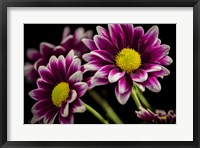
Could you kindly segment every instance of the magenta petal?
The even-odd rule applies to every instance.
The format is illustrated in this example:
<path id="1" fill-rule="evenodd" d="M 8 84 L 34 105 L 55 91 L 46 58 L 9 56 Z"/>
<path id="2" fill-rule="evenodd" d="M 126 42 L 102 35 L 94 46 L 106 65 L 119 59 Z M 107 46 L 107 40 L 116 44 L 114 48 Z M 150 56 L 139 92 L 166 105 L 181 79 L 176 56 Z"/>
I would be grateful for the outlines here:
<path id="1" fill-rule="evenodd" d="M 154 46 L 157 46 L 161 44 L 161 41 L 162 40 L 158 39 Z"/>
<path id="2" fill-rule="evenodd" d="M 143 62 L 153 62 L 157 61 L 165 56 L 169 53 L 170 47 L 167 45 L 159 45 L 161 46 L 157 46 L 148 51 L 143 54 L 142 53 L 142 58 Z"/>
<path id="3" fill-rule="evenodd" d="M 137 117 L 145 121 L 152 122 L 152 120 L 147 117 L 144 113 L 139 112 L 138 114 L 137 112 Z"/>
<path id="4" fill-rule="evenodd" d="M 24 70 L 24 75 L 28 83 L 35 83 L 39 76 L 38 71 L 34 69 L 34 68 L 33 64 L 27 63 L 25 63 Z"/>
<path id="5" fill-rule="evenodd" d="M 54 87 L 55 86 L 47 82 L 43 81 L 43 79 L 39 78 L 37 81 L 37 86 L 42 89 L 50 91 L 52 91 Z"/>
<path id="6" fill-rule="evenodd" d="M 83 75 L 81 71 L 78 71 L 76 72 L 70 76 L 68 82 L 71 84 L 73 84 L 77 82 L 82 81 L 83 77 Z"/>
<path id="7" fill-rule="evenodd" d="M 146 63 L 142 64 L 141 68 L 146 72 L 151 72 L 160 71 L 162 69 L 160 65 L 156 64 L 153 64 Z"/>
<path id="8" fill-rule="evenodd" d="M 157 42 L 159 30 L 157 26 L 154 26 L 148 30 L 145 34 L 139 41 L 139 52 L 142 53 L 148 48 L 146 47 L 149 47 L 155 45 L 156 41 Z"/>
<path id="9" fill-rule="evenodd" d="M 120 24 L 108 24 L 108 27 L 111 39 L 114 45 L 120 50 L 126 47 L 126 41 L 125 37 L 124 32 Z"/>
<path id="10" fill-rule="evenodd" d="M 121 94 L 123 94 L 131 89 L 133 84 L 132 83 L 130 76 L 123 76 L 123 77 L 119 79 L 118 84 L 118 92 Z"/>
<path id="11" fill-rule="evenodd" d="M 152 122 L 153 118 L 153 116 L 148 114 L 149 113 L 145 110 L 141 110 L 143 111 L 136 111 L 136 113 L 137 117 L 143 120 L 150 122 Z"/>
<path id="12" fill-rule="evenodd" d="M 66 57 L 65 61 L 66 63 L 65 62 L 66 68 L 66 73 L 67 71 L 69 68 L 69 67 L 73 61 L 74 59 L 74 52 L 75 51 L 71 50 L 70 51 Z"/>
<path id="13" fill-rule="evenodd" d="M 131 86 L 125 93 L 121 94 L 120 94 L 118 90 L 119 90 L 118 85 L 115 87 L 115 94 L 117 99 L 121 105 L 127 104 L 126 103 L 128 100 L 131 94 Z"/>
<path id="14" fill-rule="evenodd" d="M 161 117 L 164 116 L 166 116 L 167 115 L 165 111 L 164 110 L 160 110 L 159 109 L 155 110 L 156 114 Z"/>
<path id="15" fill-rule="evenodd" d="M 65 117 L 65 118 L 60 115 L 59 118 L 59 122 L 62 124 L 73 124 L 74 122 L 74 118 L 73 114 L 71 114 L 67 117 Z"/>
<path id="16" fill-rule="evenodd" d="M 64 47 L 60 46 L 56 46 L 53 51 L 53 55 L 55 55 L 57 57 L 61 55 L 64 55 L 66 53 L 66 49 Z"/>
<path id="17" fill-rule="evenodd" d="M 139 39 L 143 36 L 144 32 L 143 28 L 141 27 L 135 27 L 134 30 L 134 34 L 132 43 L 132 47 L 136 50 L 138 50 L 138 43 Z"/>
<path id="18" fill-rule="evenodd" d="M 71 50 L 73 43 L 73 37 L 74 36 L 70 35 L 68 36 L 61 41 L 61 46 L 68 50 Z"/>
<path id="19" fill-rule="evenodd" d="M 97 26 L 96 28 L 98 35 L 102 36 L 108 39 L 110 39 L 110 36 L 108 31 L 104 28 L 100 26 Z"/>
<path id="20" fill-rule="evenodd" d="M 87 62 L 96 61 L 100 61 L 98 62 L 104 61 L 95 55 L 91 54 L 91 52 L 89 53 L 87 53 L 82 56 L 83 59 Z M 106 61 L 105 60 L 105 62 L 106 62 Z"/>
<path id="21" fill-rule="evenodd" d="M 131 72 L 131 76 L 130 74 L 132 80 L 136 82 L 143 82 L 147 80 L 148 76 L 147 72 L 141 69 L 137 69 L 136 72 L 132 73 Z"/>
<path id="22" fill-rule="evenodd" d="M 46 66 L 47 62 L 44 58 L 41 58 L 37 60 L 34 64 L 34 69 L 37 70 L 38 70 L 39 67 L 43 65 Z"/>
<path id="23" fill-rule="evenodd" d="M 74 35 L 74 45 L 76 45 L 80 43 L 82 38 L 83 38 L 84 32 L 85 31 L 84 28 L 80 27 L 76 29 Z"/>
<path id="24" fill-rule="evenodd" d="M 159 71 L 153 72 L 150 74 L 156 77 L 159 77 L 164 78 L 162 77 L 166 76 L 170 74 L 170 71 L 166 68 L 162 66 L 160 67 L 163 68 Z"/>
<path id="25" fill-rule="evenodd" d="M 97 57 L 98 57 L 103 60 L 108 62 L 113 63 L 114 62 L 114 58 L 112 54 L 105 50 L 97 50 L 93 51 L 89 54 L 94 55 Z"/>
<path id="26" fill-rule="evenodd" d="M 92 38 L 93 34 L 93 31 L 91 30 L 87 30 L 84 34 L 83 38 L 90 38 L 88 39 Z"/>
<path id="27" fill-rule="evenodd" d="M 40 42 L 40 51 L 41 55 L 45 56 L 46 57 L 50 57 L 52 54 L 52 52 L 55 46 L 52 44 L 46 42 L 42 42 L 41 44 Z"/>
<path id="28" fill-rule="evenodd" d="M 134 28 L 132 24 L 121 24 L 121 26 L 124 32 L 126 39 L 126 47 L 127 47 L 131 48 L 132 46 L 133 39 L 134 35 Z"/>
<path id="29" fill-rule="evenodd" d="M 123 76 L 123 77 L 119 79 L 118 84 L 119 93 L 121 94 L 125 93 L 127 89 L 127 85 L 126 76 Z"/>
<path id="30" fill-rule="evenodd" d="M 38 100 L 43 100 L 51 98 L 51 94 L 50 91 L 39 88 L 35 89 L 29 92 L 29 96 L 35 100 L 40 101 Z"/>
<path id="31" fill-rule="evenodd" d="M 79 70 L 80 70 L 81 66 L 81 62 L 80 59 L 76 58 L 77 59 L 73 59 L 75 60 L 73 61 L 68 69 L 67 73 L 66 78 L 68 78 L 74 73 Z"/>
<path id="32" fill-rule="evenodd" d="M 110 55 L 116 55 L 117 53 L 117 49 L 116 48 L 112 43 L 112 41 L 111 43 L 109 39 L 108 41 L 108 39 L 104 37 L 99 35 L 95 35 L 94 37 L 94 41 L 99 50 L 104 50 L 109 52 L 110 53 L 112 54 Z"/>
<path id="33" fill-rule="evenodd" d="M 83 55 L 82 57 L 86 62 L 95 61 L 99 61 L 99 63 L 103 62 L 106 63 L 104 62 L 109 63 L 113 63 L 112 56 L 109 57 L 108 55 L 108 51 L 106 54 L 106 51 L 103 50 L 96 50 L 94 51 L 93 51 L 89 53 Z M 97 52 L 95 51 L 99 51 L 98 52 Z M 100 55 L 99 52 L 100 51 Z M 102 52 L 102 56 L 101 54 Z M 104 56 L 105 54 L 105 58 Z"/>
<path id="34" fill-rule="evenodd" d="M 53 51 L 56 52 L 54 51 L 62 52 L 64 55 L 65 49 L 65 48 L 59 45 L 55 47 L 54 47 Z"/>
<path id="35" fill-rule="evenodd" d="M 86 111 L 86 108 L 83 103 L 80 99 L 77 99 L 75 103 L 73 105 L 73 113 L 82 113 Z"/>
<path id="36" fill-rule="evenodd" d="M 161 90 L 161 86 L 159 82 L 154 76 L 150 76 L 147 80 L 147 81 L 144 82 L 145 86 L 150 90 L 154 92 L 159 92 Z"/>
<path id="37" fill-rule="evenodd" d="M 86 38 L 82 39 L 82 41 L 91 51 L 95 50 L 99 50 L 98 49 L 95 43 L 92 39 L 84 39 Z"/>
<path id="38" fill-rule="evenodd" d="M 155 114 L 149 109 L 147 109 L 149 115 L 153 117 Z"/>
<path id="39" fill-rule="evenodd" d="M 102 67 L 95 73 L 94 78 L 96 77 L 101 78 L 107 78 L 109 73 L 111 69 L 115 68 L 115 65 L 107 65 Z"/>
<path id="40" fill-rule="evenodd" d="M 77 97 L 77 92 L 75 90 L 71 90 L 70 92 L 70 96 L 67 100 L 68 103 L 72 103 Z"/>
<path id="41" fill-rule="evenodd" d="M 108 80 L 109 79 L 99 78 L 92 78 L 94 77 L 90 78 L 87 82 L 88 86 L 88 89 L 91 89 L 95 87 L 96 86 L 105 85 L 109 83 Z"/>
<path id="42" fill-rule="evenodd" d="M 87 53 L 82 56 L 82 58 L 87 62 L 91 62 L 89 61 L 95 60 L 95 56 L 94 56 L 89 53 Z"/>
<path id="43" fill-rule="evenodd" d="M 37 51 L 39 50 L 33 49 L 27 49 L 27 55 L 28 59 L 32 61 L 33 62 L 34 62 L 40 58 L 41 56 L 39 52 Z"/>
<path id="44" fill-rule="evenodd" d="M 63 103 L 60 109 L 60 113 L 62 117 L 67 117 L 69 114 L 69 103 Z"/>
<path id="45" fill-rule="evenodd" d="M 86 92 L 88 90 L 88 86 L 87 83 L 83 82 L 78 82 L 74 84 L 73 87 L 76 91 L 78 95 L 78 98 L 82 97 Z"/>
<path id="46" fill-rule="evenodd" d="M 153 115 L 151 114 L 145 109 L 141 107 L 140 108 L 141 111 L 135 113 L 138 114 L 138 117 L 149 122 L 153 122 L 152 121 L 154 117 L 154 113 Z"/>
<path id="47" fill-rule="evenodd" d="M 89 51 L 89 50 L 83 42 L 81 42 L 77 45 L 75 45 L 77 46 L 72 48 L 74 48 L 74 52 L 75 56 L 79 57 L 79 58 L 85 53 Z"/>
<path id="48" fill-rule="evenodd" d="M 150 112 L 146 110 L 146 111 L 143 112 L 144 115 L 149 122 L 152 122 L 154 118 L 155 117 L 151 115 L 153 114 L 148 113 Z"/>
<path id="49" fill-rule="evenodd" d="M 95 61 L 92 61 L 83 65 L 83 70 L 82 68 L 83 73 L 87 72 L 88 71 L 95 71 L 99 70 L 102 66 L 103 65 L 99 62 Z"/>
<path id="50" fill-rule="evenodd" d="M 69 34 L 70 36 L 70 27 L 66 26 L 68 27 L 65 27 L 63 33 L 62 40 L 65 39 Z"/>
<path id="51" fill-rule="evenodd" d="M 126 41 L 125 39 L 125 35 L 123 30 L 120 24 L 108 24 L 108 27 L 111 39 L 113 43 L 119 50 L 125 48 Z"/>
<path id="52" fill-rule="evenodd" d="M 55 107 L 51 109 L 45 114 L 43 121 L 44 124 L 53 124 L 56 117 L 58 113 L 58 111 L 56 107 Z"/>
<path id="53" fill-rule="evenodd" d="M 33 114 L 33 118 L 31 119 L 31 123 L 36 123 L 44 118 L 45 114 L 54 107 L 52 104 L 50 99 L 45 99 L 47 100 L 42 100 L 33 105 L 32 109 L 31 110 Z"/>
<path id="54" fill-rule="evenodd" d="M 39 88 L 37 89 L 35 89 L 33 90 L 28 93 L 31 98 L 37 101 L 43 100 L 51 98 L 51 96 L 49 92 L 49 91 Z"/>
<path id="55" fill-rule="evenodd" d="M 145 86 L 141 84 L 137 83 L 133 83 L 138 86 L 138 87 L 143 93 L 145 90 Z"/>
<path id="56" fill-rule="evenodd" d="M 120 69 L 116 68 L 114 69 L 113 69 L 109 72 L 108 79 L 110 83 L 113 83 L 117 81 L 122 77 L 126 74 L 125 73 L 123 70 L 123 72 L 119 72 L 119 70 Z"/>
<path id="57" fill-rule="evenodd" d="M 37 116 L 44 115 L 45 115 L 49 109 L 50 109 L 55 106 L 52 105 L 52 103 L 50 99 L 44 99 L 46 100 L 41 100 L 34 104 L 31 110 L 34 115 L 39 115 Z"/>
<path id="58" fill-rule="evenodd" d="M 24 74 L 25 76 L 29 74 L 30 74 L 30 72 L 34 69 L 33 64 L 29 63 L 25 63 L 24 70 Z"/>
<path id="59" fill-rule="evenodd" d="M 89 50 L 87 46 L 82 42 L 80 42 L 76 47 L 74 51 L 75 51 L 75 55 L 78 55 L 76 56 L 81 57 L 84 53 L 88 53 Z"/>
<path id="60" fill-rule="evenodd" d="M 173 61 L 171 57 L 167 56 L 164 57 L 158 61 L 157 62 L 158 64 L 165 65 L 170 65 Z"/>
<path id="61" fill-rule="evenodd" d="M 55 56 L 51 56 L 50 60 L 49 61 L 49 67 L 54 77 L 54 78 L 58 84 L 61 80 L 62 82 L 62 79 L 61 79 L 58 71 L 57 62 L 58 61 L 56 57 Z"/>
<path id="62" fill-rule="evenodd" d="M 40 66 L 38 72 L 39 70 L 40 77 L 45 81 L 49 83 L 51 83 L 55 84 L 55 80 L 54 77 L 51 72 L 48 68 L 44 66 Z"/>
<path id="63" fill-rule="evenodd" d="M 44 115 L 36 116 L 38 115 L 33 115 L 32 119 L 31 119 L 30 123 L 33 124 L 40 122 L 41 124 L 43 123 L 41 123 L 43 118 L 44 118 Z"/>
<path id="64" fill-rule="evenodd" d="M 60 76 L 61 80 L 65 82 L 66 80 L 66 66 L 64 55 L 63 57 L 62 55 L 58 57 L 57 66 L 58 68 L 58 72 Z"/>

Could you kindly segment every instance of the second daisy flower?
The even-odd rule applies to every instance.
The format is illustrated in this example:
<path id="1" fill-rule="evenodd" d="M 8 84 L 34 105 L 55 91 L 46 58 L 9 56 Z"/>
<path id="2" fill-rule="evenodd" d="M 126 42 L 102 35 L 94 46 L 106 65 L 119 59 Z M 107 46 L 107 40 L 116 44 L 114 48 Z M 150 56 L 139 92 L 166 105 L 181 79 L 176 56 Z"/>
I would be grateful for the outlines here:
<path id="1" fill-rule="evenodd" d="M 160 77 L 162 78 L 170 74 L 170 71 L 163 66 L 172 64 L 172 59 L 168 55 L 170 48 L 168 45 L 162 44 L 160 39 L 158 38 L 159 30 L 157 26 L 154 26 L 145 33 L 142 27 L 136 27 L 134 28 L 132 24 L 108 24 L 108 30 L 102 27 L 98 26 L 97 29 L 98 35 L 95 35 L 93 40 L 91 39 L 83 39 L 83 41 L 87 47 L 91 50 L 91 52 L 83 55 L 83 59 L 87 62 L 84 66 L 84 72 L 89 71 L 94 71 L 94 76 L 88 80 L 89 89 L 99 85 L 104 85 L 109 83 L 113 83 L 117 82 L 115 89 L 115 94 L 117 99 L 121 104 L 125 104 L 129 98 L 132 90 L 132 86 L 135 85 L 140 88 L 140 90 L 144 91 L 145 87 L 154 92 L 158 92 L 161 90 L 161 86 L 157 78 Z"/>

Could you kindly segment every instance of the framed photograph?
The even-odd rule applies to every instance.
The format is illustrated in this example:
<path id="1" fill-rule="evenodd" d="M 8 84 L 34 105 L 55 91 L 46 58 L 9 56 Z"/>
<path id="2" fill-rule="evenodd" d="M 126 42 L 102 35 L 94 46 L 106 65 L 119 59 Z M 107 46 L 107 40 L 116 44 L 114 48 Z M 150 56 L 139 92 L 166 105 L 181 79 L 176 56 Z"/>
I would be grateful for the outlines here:
<path id="1" fill-rule="evenodd" d="M 1 46 L 0 55 L 1 63 L 0 75 L 1 81 L 0 98 L 0 143 L 1 147 L 41 147 L 45 146 L 58 147 L 149 147 L 199 147 L 199 105 L 199 59 L 200 55 L 198 51 L 199 47 L 200 4 L 198 0 L 188 0 L 174 1 L 166 0 L 162 1 L 152 0 L 113 1 L 71 0 L 47 0 L 39 1 L 35 0 L 21 1 L 8 0 L 0 2 L 1 18 L 0 28 L 2 33 L 0 40 Z"/>

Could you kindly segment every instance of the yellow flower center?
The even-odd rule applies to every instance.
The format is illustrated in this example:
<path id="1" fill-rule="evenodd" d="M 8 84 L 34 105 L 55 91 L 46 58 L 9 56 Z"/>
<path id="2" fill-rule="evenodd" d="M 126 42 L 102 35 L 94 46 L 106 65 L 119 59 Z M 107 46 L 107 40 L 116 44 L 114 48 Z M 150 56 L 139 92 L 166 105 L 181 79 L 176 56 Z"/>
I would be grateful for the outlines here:
<path id="1" fill-rule="evenodd" d="M 167 116 L 163 116 L 160 118 L 163 118 L 165 121 L 167 118 Z"/>
<path id="2" fill-rule="evenodd" d="M 133 49 L 127 48 L 122 49 L 120 52 L 119 52 L 115 58 L 116 64 L 119 68 L 127 73 L 131 73 L 133 71 L 137 69 L 141 66 L 141 58 L 139 53 Z"/>
<path id="3" fill-rule="evenodd" d="M 60 83 L 54 87 L 53 91 L 52 92 L 52 101 L 54 105 L 59 107 L 61 104 L 61 103 L 66 101 L 69 96 L 70 88 L 69 89 L 69 84 L 65 82 L 62 82 Z"/>

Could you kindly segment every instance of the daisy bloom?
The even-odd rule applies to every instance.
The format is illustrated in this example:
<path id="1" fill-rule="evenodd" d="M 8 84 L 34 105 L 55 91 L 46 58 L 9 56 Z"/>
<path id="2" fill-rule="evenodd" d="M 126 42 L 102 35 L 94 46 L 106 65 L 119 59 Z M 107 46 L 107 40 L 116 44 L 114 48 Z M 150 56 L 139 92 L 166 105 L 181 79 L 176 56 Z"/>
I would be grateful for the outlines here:
<path id="1" fill-rule="evenodd" d="M 71 50 L 66 57 L 65 59 L 63 55 L 57 57 L 52 55 L 47 66 L 40 66 L 38 71 L 39 71 L 40 78 L 37 80 L 37 84 L 38 88 L 33 90 L 28 93 L 33 99 L 37 101 L 32 108 L 33 117 L 30 123 L 36 123 L 42 120 L 44 124 L 53 124 L 55 120 L 62 124 L 74 123 L 74 118 L 73 113 L 83 113 L 86 109 L 82 102 L 80 98 L 84 95 L 87 90 L 87 83 L 82 82 L 83 73 L 80 71 L 81 63 L 80 59 L 75 56 L 73 50 Z"/>
<path id="2" fill-rule="evenodd" d="M 136 111 L 136 113 L 137 117 L 149 123 L 156 123 L 165 124 L 163 123 L 168 124 L 175 124 L 176 122 L 176 115 L 173 110 L 168 111 L 168 113 L 164 112 L 166 111 L 160 110 L 156 110 L 155 113 L 148 109 L 147 110 L 141 107 L 140 110 L 141 111 Z"/>
<path id="3" fill-rule="evenodd" d="M 83 39 L 83 41 L 87 47 L 92 51 L 83 55 L 83 59 L 87 62 L 84 66 L 84 72 L 91 71 L 95 73 L 93 77 L 89 78 L 88 83 L 90 89 L 96 86 L 100 85 L 104 85 L 109 83 L 113 83 L 117 82 L 115 89 L 115 94 L 117 99 L 121 104 L 125 104 L 130 96 L 133 84 L 140 88 L 141 92 L 145 90 L 145 87 L 154 92 L 158 92 L 161 90 L 161 86 L 157 78 L 166 76 L 170 74 L 170 71 L 163 66 L 172 64 L 172 59 L 168 55 L 170 48 L 168 45 L 162 44 L 160 39 L 158 38 L 159 30 L 157 26 L 154 26 L 145 33 L 142 27 L 136 27 L 134 28 L 132 24 L 108 24 L 108 30 L 102 27 L 97 26 L 98 35 L 95 35 L 93 39 Z"/>
<path id="4" fill-rule="evenodd" d="M 63 55 L 66 56 L 71 49 L 73 49 L 76 55 L 80 57 L 81 57 L 83 53 L 85 53 L 89 50 L 82 41 L 83 38 L 92 38 L 93 31 L 89 30 L 85 32 L 83 28 L 81 27 L 77 29 L 76 30 L 72 36 L 70 33 L 70 29 L 69 27 L 65 27 L 63 32 L 62 39 L 59 45 L 57 46 L 54 45 L 50 43 L 44 42 L 40 43 L 40 51 L 39 51 L 36 49 L 31 48 L 27 49 L 27 56 L 30 62 L 27 62 L 25 65 L 25 77 L 28 82 L 32 83 L 36 82 L 36 81 L 39 76 L 37 71 L 39 67 L 39 66 L 43 65 L 46 66 L 47 62 L 48 64 L 49 58 L 53 55 L 55 55 L 57 58 L 59 55 Z"/>

